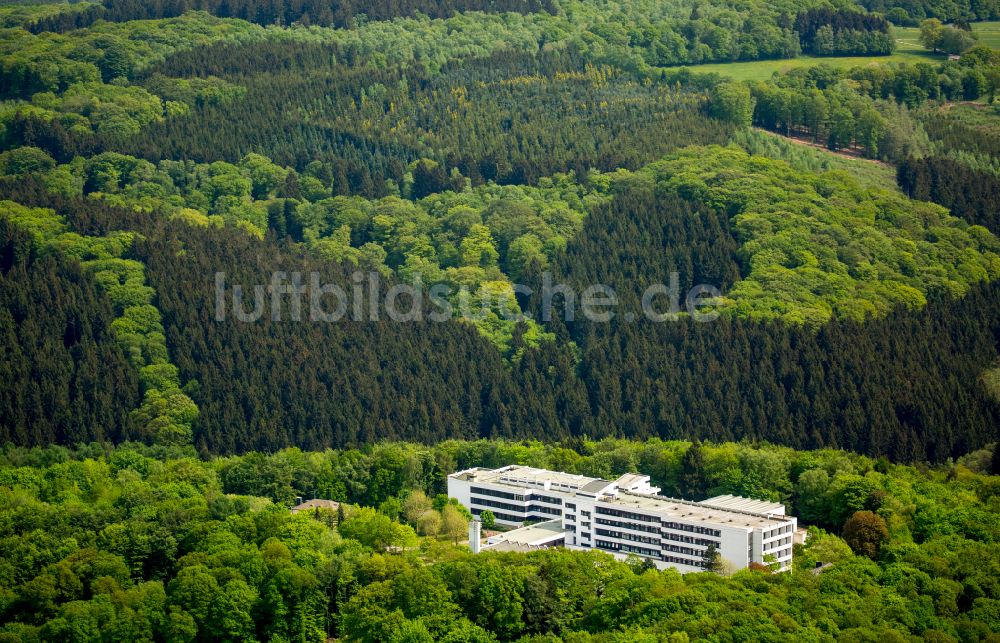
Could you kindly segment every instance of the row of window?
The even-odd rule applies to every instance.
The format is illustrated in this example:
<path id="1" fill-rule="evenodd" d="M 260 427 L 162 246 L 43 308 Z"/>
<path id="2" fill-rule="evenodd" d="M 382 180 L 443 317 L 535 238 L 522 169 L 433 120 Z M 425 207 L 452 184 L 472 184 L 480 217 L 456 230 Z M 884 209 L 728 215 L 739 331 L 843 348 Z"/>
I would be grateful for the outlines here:
<path id="1" fill-rule="evenodd" d="M 791 543 L 791 537 L 789 536 L 769 543 L 765 543 L 764 550 L 767 551 L 786 546 Z"/>
<path id="2" fill-rule="evenodd" d="M 763 532 L 763 538 L 768 539 L 783 534 L 792 532 L 792 524 L 787 524 L 780 527 L 775 528 L 765 532 Z"/>
<path id="3" fill-rule="evenodd" d="M 651 557 L 660 557 L 660 551 L 631 545 L 622 544 L 620 551 L 628 553 L 633 553 L 644 556 Z"/>
<path id="4" fill-rule="evenodd" d="M 545 502 L 551 504 L 558 505 L 562 506 L 562 500 L 555 497 L 536 494 L 531 494 L 531 500 Z"/>
<path id="5" fill-rule="evenodd" d="M 479 505 L 524 514 L 526 511 L 526 507 L 515 505 L 494 500 L 472 497 L 470 502 L 475 505 Z"/>
<path id="6" fill-rule="evenodd" d="M 696 560 L 686 559 L 667 555 L 662 556 L 662 560 L 669 563 L 698 567 L 707 568 L 707 563 L 703 560 Z"/>
<path id="7" fill-rule="evenodd" d="M 529 505 L 527 509 L 529 512 L 533 511 L 551 515 L 558 516 L 562 515 L 562 511 L 559 509 L 538 505 Z"/>
<path id="8" fill-rule="evenodd" d="M 496 490 L 473 486 L 470 491 L 475 494 L 483 495 L 502 498 L 519 501 L 524 501 L 524 496 L 519 494 L 515 494 Z"/>
<path id="9" fill-rule="evenodd" d="M 635 521 L 648 522 L 660 522 L 658 517 L 635 513 L 598 506 L 595 511 L 599 514 L 608 515 L 627 519 Z"/>
<path id="10" fill-rule="evenodd" d="M 675 534 L 666 532 L 661 535 L 664 540 L 669 540 L 704 546 L 714 545 L 718 548 L 721 547 L 721 542 L 718 541 Z"/>
<path id="11" fill-rule="evenodd" d="M 717 530 L 711 528 L 692 525 L 685 523 L 679 523 L 667 521 L 663 521 L 662 525 L 667 528 L 678 530 L 713 536 L 719 538 L 721 537 L 721 530 Z"/>
<path id="12" fill-rule="evenodd" d="M 660 533 L 660 529 L 656 526 L 623 522 L 609 519 L 597 518 L 597 523 L 615 527 L 623 528 L 652 533 Z M 664 522 L 663 527 L 721 538 L 721 531 L 704 527 L 670 522 Z M 719 546 L 721 542 L 694 538 L 682 541 L 685 537 L 666 532 L 662 535 L 666 539 L 704 545 L 713 544 Z M 597 513 L 605 513 L 600 507 Z M 621 517 L 630 518 L 627 515 Z"/>
<path id="13" fill-rule="evenodd" d="M 664 545 L 663 548 L 666 551 L 683 554 L 691 556 L 699 556 L 704 555 L 702 551 L 687 547 L 684 547 L 676 545 Z"/>
<path id="14" fill-rule="evenodd" d="M 602 518 L 596 518 L 597 525 L 598 524 L 650 533 L 659 534 L 660 530 L 657 526 L 629 523 Z"/>
<path id="15" fill-rule="evenodd" d="M 648 537 L 631 534 L 627 532 L 620 532 L 597 528 L 596 533 L 600 535 L 649 544 L 660 544 L 660 538 Z M 661 539 L 692 544 L 700 545 L 704 547 L 715 545 L 717 548 L 721 546 L 721 542 L 671 534 L 663 534 Z M 700 550 L 696 550 L 691 548 L 679 548 L 674 545 L 668 545 L 664 544 L 663 549 L 676 552 L 700 554 Z M 612 521 L 598 519 L 598 524 L 605 524 Z"/>
<path id="16" fill-rule="evenodd" d="M 616 538 L 629 541 L 650 544 L 659 545 L 660 543 L 659 539 L 650 537 L 640 536 L 632 534 L 602 529 L 598 528 L 595 532 L 599 535 Z"/>
<path id="17" fill-rule="evenodd" d="M 641 547 L 615 543 L 598 539 L 595 542 L 595 547 L 605 550 L 612 551 L 617 551 L 625 553 L 633 553 L 644 556 L 659 558 L 660 554 L 659 551 Z"/>
<path id="18" fill-rule="evenodd" d="M 498 520 L 508 522 L 519 523 L 524 520 L 524 516 L 517 516 L 499 512 L 494 512 L 494 517 Z M 479 516 L 485 510 L 473 507 L 470 511 L 474 516 Z"/>

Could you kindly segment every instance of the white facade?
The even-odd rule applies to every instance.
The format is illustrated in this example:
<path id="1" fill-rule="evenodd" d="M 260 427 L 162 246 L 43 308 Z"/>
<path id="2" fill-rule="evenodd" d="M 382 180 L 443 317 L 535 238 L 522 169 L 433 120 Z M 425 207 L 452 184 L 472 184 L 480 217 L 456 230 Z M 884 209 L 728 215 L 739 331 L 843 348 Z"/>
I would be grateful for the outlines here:
<path id="1" fill-rule="evenodd" d="M 793 537 L 797 525 L 796 518 L 785 516 L 785 506 L 776 503 L 723 495 L 700 503 L 658 496 L 659 489 L 651 486 L 648 475 L 628 474 L 612 481 L 514 465 L 495 470 L 471 469 L 449 475 L 448 492 L 477 516 L 489 508 L 494 514 L 498 524 L 515 527 L 527 522 L 561 520 L 565 534 L 563 542 L 569 548 L 598 549 L 623 557 L 631 553 L 651 560 L 659 567 L 673 567 L 683 571 L 703 571 L 705 550 L 713 544 L 724 559 L 736 568 L 745 568 L 752 562 L 764 563 L 768 555 L 785 570 L 791 566 Z"/>

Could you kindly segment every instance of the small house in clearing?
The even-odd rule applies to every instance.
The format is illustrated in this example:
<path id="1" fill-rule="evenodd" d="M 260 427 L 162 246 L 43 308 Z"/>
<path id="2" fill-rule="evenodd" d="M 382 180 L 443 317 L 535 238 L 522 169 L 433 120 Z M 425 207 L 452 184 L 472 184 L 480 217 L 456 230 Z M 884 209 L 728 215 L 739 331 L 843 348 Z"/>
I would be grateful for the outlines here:
<path id="1" fill-rule="evenodd" d="M 313 499 L 303 502 L 301 498 L 298 498 L 299 504 L 291 508 L 291 513 L 295 514 L 303 511 L 319 509 L 326 509 L 336 512 L 339 507 L 339 503 L 335 501 L 323 499 Z"/>

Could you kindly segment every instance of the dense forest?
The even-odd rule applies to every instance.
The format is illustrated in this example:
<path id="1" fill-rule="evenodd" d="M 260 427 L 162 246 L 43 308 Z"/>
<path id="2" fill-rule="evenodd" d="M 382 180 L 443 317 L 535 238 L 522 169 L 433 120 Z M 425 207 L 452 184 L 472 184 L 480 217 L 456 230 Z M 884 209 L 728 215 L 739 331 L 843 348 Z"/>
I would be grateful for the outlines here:
<path id="1" fill-rule="evenodd" d="M 983 48 L 977 47 L 965 54 L 961 60 L 944 62 L 937 66 L 923 63 L 876 67 L 861 67 L 845 70 L 823 65 L 793 71 L 776 77 L 770 82 L 756 82 L 749 85 L 754 102 L 752 124 L 783 134 L 806 137 L 833 150 L 855 150 L 870 158 L 899 163 L 909 158 L 930 155 L 958 155 L 963 161 L 993 166 L 992 136 L 982 136 L 991 122 L 991 108 L 983 106 L 987 115 L 976 115 L 977 109 L 953 106 L 962 101 L 992 100 L 1000 83 L 992 53 L 987 59 L 980 58 Z M 937 102 L 945 102 L 948 107 L 938 108 Z"/>
<path id="2" fill-rule="evenodd" d="M 721 142 L 727 131 L 700 115 L 701 99 L 697 94 L 638 82 L 613 69 L 586 65 L 580 58 L 565 56 L 529 57 L 505 52 L 482 60 L 469 61 L 429 78 L 425 73 L 386 73 L 364 67 L 330 71 L 322 53 L 309 55 L 322 66 L 319 73 L 311 64 L 297 73 L 224 76 L 229 81 L 247 87 L 246 100 L 219 102 L 192 110 L 188 115 L 153 125 L 123 142 L 98 141 L 98 149 L 114 150 L 156 161 L 163 157 L 236 162 L 252 149 L 300 170 L 315 160 L 327 164 L 332 194 L 385 195 L 387 179 L 401 184 L 407 165 L 424 157 L 441 165 L 445 180 L 454 169 L 477 185 L 489 180 L 504 184 L 535 184 L 540 177 L 571 170 L 636 168 L 686 144 Z M 269 60 L 266 51 L 260 59 L 229 48 L 219 53 L 231 61 Z M 445 181 L 439 181 L 419 196 L 453 187 Z M 153 69 L 168 76 L 178 71 L 168 66 Z M 273 118 L 284 109 L 289 119 L 285 122 Z M 181 65 L 202 68 L 201 61 Z M 302 112 L 316 115 L 302 120 Z"/>
<path id="3" fill-rule="evenodd" d="M 959 20 L 972 21 L 997 20 L 1000 16 L 1000 4 L 993 0 L 861 0 L 860 4 L 870 11 L 884 13 L 895 25 L 913 25 L 926 18 L 935 18 L 950 22 Z"/>
<path id="4" fill-rule="evenodd" d="M 937 145 L 940 154 L 963 152 L 951 137 L 926 138 L 900 129 L 908 122 L 935 132 L 923 106 L 993 69 L 994 56 L 977 50 L 925 80 L 930 65 L 841 71 L 820 66 L 751 86 L 679 71 L 636 74 L 604 63 L 583 49 L 481 52 L 433 65 L 373 64 L 362 39 L 274 39 L 234 23 L 189 16 L 165 22 L 173 34 L 127 56 L 124 68 L 136 84 L 102 82 L 115 74 L 105 40 L 92 78 L 7 113 L 4 198 L 58 213 L 77 234 L 141 233 L 119 256 L 138 263 L 154 310 L 126 343 L 136 369 L 146 369 L 143 406 L 130 418 L 138 435 L 163 444 L 191 439 L 204 452 L 353 445 L 386 438 L 434 440 L 450 437 L 612 435 L 770 439 L 803 448 L 838 446 L 900 459 L 943 460 L 993 439 L 999 410 L 982 376 L 997 358 L 996 289 L 979 283 L 1000 275 L 996 237 L 932 206 L 909 202 L 871 179 L 821 175 L 725 148 L 681 148 L 724 142 L 753 121 L 788 134 L 811 122 L 832 148 L 862 145 L 874 156 Z M 511 293 L 517 281 L 535 285 L 547 269 L 572 284 L 611 283 L 636 315 L 642 289 L 677 272 L 682 290 L 705 283 L 722 290 L 723 323 L 626 323 L 595 325 L 542 320 L 536 299 L 522 298 L 513 305 L 534 318 L 502 319 L 495 310 L 472 324 L 303 324 L 219 325 L 209 315 L 217 270 L 239 284 L 265 283 L 276 266 L 288 272 L 318 272 L 348 290 L 353 270 L 376 270 L 387 289 L 393 279 L 468 288 L 480 295 Z M 802 23 L 879 27 L 880 22 L 814 11 Z M 185 45 L 189 29 L 225 29 L 197 46 Z M 123 326 L 145 319 L 119 305 Z M 894 356 L 873 368 L 866 362 L 872 352 Z M 157 213 L 130 216 L 129 206 Z M 895 97 L 898 112 L 879 102 Z"/>
<path id="5" fill-rule="evenodd" d="M 151 2 L 135 0 L 105 0 L 82 11 L 62 13 L 44 17 L 28 25 L 32 32 L 62 32 L 89 26 L 98 20 L 121 22 L 177 17 L 189 11 L 205 11 L 221 18 L 236 18 L 263 25 L 288 25 L 293 24 L 350 27 L 358 17 L 368 20 L 378 21 L 421 14 L 434 18 L 446 18 L 457 12 L 472 11 L 528 13 L 542 11 L 555 12 L 553 0 L 464 0 L 441 2 L 434 0 L 382 0 L 357 4 L 349 0 L 282 0 L 278 2 L 253 0 L 155 0 Z"/>
<path id="6" fill-rule="evenodd" d="M 433 447 L 389 443 L 351 451 L 252 453 L 239 457 L 198 460 L 189 449 L 152 449 L 142 446 L 23 449 L 7 447 L 0 454 L 0 585 L 0 636 L 5 640 L 324 640 L 332 636 L 344 641 L 687 640 L 732 636 L 780 640 L 881 638 L 971 641 L 987 639 L 998 630 L 997 495 L 996 456 L 984 449 L 942 469 L 904 467 L 839 451 L 799 452 L 771 446 L 677 442 L 575 441 L 559 444 L 493 441 L 444 442 Z M 698 498 L 717 493 L 739 493 L 785 501 L 794 513 L 814 523 L 805 546 L 796 546 L 795 570 L 773 574 L 766 566 L 718 575 L 652 571 L 638 559 L 620 563 L 604 553 L 549 549 L 526 554 L 472 553 L 453 542 L 465 531 L 467 513 L 442 495 L 444 476 L 457 468 L 525 463 L 612 478 L 624 472 L 643 469 L 670 493 Z M 298 496 L 339 499 L 339 510 L 287 511 Z M 872 528 L 856 534 L 849 525 L 861 523 Z"/>
<path id="7" fill-rule="evenodd" d="M 946 158 L 931 157 L 922 159 L 908 159 L 899 165 L 899 185 L 910 197 L 940 203 L 951 209 L 953 213 L 964 218 L 973 224 L 983 226 L 996 233 L 1000 232 L 1000 180 L 995 173 L 972 170 L 959 162 Z"/>
<path id="8" fill-rule="evenodd" d="M 942 444 L 950 439 L 930 436 L 936 426 L 964 426 L 957 435 L 992 434 L 999 408 L 984 389 L 971 395 L 958 378 L 947 383 L 959 364 L 939 361 L 946 355 L 989 356 L 998 339 L 997 288 L 991 286 L 971 293 L 958 305 L 944 297 L 919 312 L 898 311 L 879 321 L 828 323 L 817 333 L 793 325 L 737 319 L 726 322 L 631 323 L 619 316 L 609 324 L 578 320 L 569 327 L 569 335 L 583 350 L 582 368 L 592 411 L 606 424 L 631 427 L 662 427 L 644 435 L 697 435 L 705 439 L 720 433 L 731 439 L 753 436 L 759 427 L 768 427 L 766 439 L 812 447 L 836 444 L 825 440 L 832 438 L 853 449 L 874 453 L 887 449 L 897 456 L 921 444 Z M 728 223 L 712 217 L 684 218 L 684 230 L 670 230 L 670 243 L 657 239 L 656 207 L 646 198 L 619 200 L 588 217 L 581 238 L 557 261 L 556 272 L 573 283 L 610 283 L 625 301 L 623 308 L 639 312 L 639 294 L 633 285 L 653 275 L 679 270 L 682 292 L 703 281 L 725 285 L 738 274 L 738 266 L 725 252 Z M 871 363 L 870 355 L 893 354 L 892 362 Z M 971 364 L 966 376 L 974 378 L 988 363 Z M 941 342 L 959 341 L 940 353 L 935 347 Z M 951 420 L 931 419 L 945 407 Z M 978 325 L 981 333 L 977 340 L 967 333 Z M 916 357 L 934 354 L 933 363 Z M 921 457 L 914 452 L 904 458 Z"/>
<path id="9" fill-rule="evenodd" d="M 129 414 L 140 402 L 138 374 L 129 365 L 112 332 L 113 313 L 107 301 L 71 258 L 38 251 L 29 235 L 4 218 L 0 220 L 0 313 L 2 332 L 2 380 L 5 384 L 0 391 L 0 441 L 27 444 L 72 443 L 82 440 L 105 440 L 117 442 L 132 436 Z"/>
<path id="10" fill-rule="evenodd" d="M 890 55 L 895 49 L 895 44 L 888 21 L 882 16 L 849 10 L 832 10 L 828 8 L 818 8 L 799 13 L 795 22 L 795 31 L 799 34 L 803 51 L 817 56 L 832 55 Z"/>
<path id="11" fill-rule="evenodd" d="M 245 22 L 193 14 L 152 23 L 107 23 L 63 34 L 22 35 L 5 68 L 11 100 L 5 110 L 2 196 L 34 210 L 7 209 L 50 252 L 79 259 L 116 315 L 117 337 L 141 383 L 142 402 L 135 411 L 80 434 L 141 437 L 160 444 L 193 441 L 203 453 L 352 445 L 388 438 L 432 441 L 448 437 L 621 435 L 775 440 L 803 448 L 838 446 L 899 459 L 944 460 L 994 439 L 999 408 L 983 376 L 997 356 L 996 287 L 1000 248 L 980 217 L 908 201 L 858 169 L 815 176 L 786 150 L 758 147 L 781 162 L 718 147 L 684 148 L 736 140 L 750 121 L 786 133 L 807 131 L 828 145 L 903 159 L 914 149 L 988 166 L 989 149 L 963 150 L 961 140 L 982 139 L 985 115 L 937 114 L 930 101 L 967 91 L 986 96 L 997 57 L 981 47 L 952 63 L 839 70 L 821 65 L 750 85 L 682 71 L 643 69 L 573 37 L 537 50 L 551 14 L 362 24 L 351 30 L 266 31 Z M 504 298 L 527 317 L 505 319 L 495 306 L 475 322 L 303 324 L 218 324 L 210 315 L 217 271 L 236 284 L 264 283 L 279 270 L 320 274 L 349 291 L 354 270 L 375 270 L 384 293 L 398 279 Z M 627 323 L 623 314 L 607 325 L 544 319 L 537 296 L 514 299 L 514 283 L 538 286 L 545 270 L 576 286 L 612 283 L 630 314 L 638 315 L 642 289 L 678 274 L 678 289 L 706 283 L 720 290 L 721 322 Z M 803 32 L 852 29 L 884 32 L 885 22 L 862 14 L 807 9 L 797 17 Z M 525 46 L 492 50 L 485 44 L 502 33 L 528 37 Z M 958 118 L 970 134 L 945 136 L 933 119 Z M 27 55 L 47 56 L 69 75 L 50 77 Z M 945 195 L 926 190 L 920 178 L 906 191 L 956 207 Z M 389 58 L 375 56 L 378 38 L 400 43 Z M 20 431 L 17 443 L 45 444 L 45 435 Z M 717 13 L 707 7 L 681 16 L 694 23 Z M 872 353 L 893 356 L 870 366 Z M 121 240 L 111 253 L 101 239 Z"/>
<path id="12" fill-rule="evenodd" d="M 994 361 L 1000 328 L 996 286 L 974 286 L 956 306 L 946 289 L 924 295 L 901 282 L 860 281 L 858 295 L 892 287 L 921 298 L 914 310 L 895 310 L 880 320 L 825 322 L 820 329 L 780 320 L 762 321 L 738 313 L 725 322 L 627 323 L 626 311 L 638 312 L 642 289 L 677 270 L 682 292 L 703 281 L 736 295 L 733 286 L 768 288 L 768 277 L 746 273 L 729 219 L 698 208 L 679 196 L 655 198 L 641 175 L 624 175 L 607 189 L 621 194 L 590 212 L 573 242 L 550 256 L 556 279 L 582 288 L 589 283 L 610 283 L 622 299 L 622 314 L 610 324 L 578 322 L 564 328 L 557 314 L 551 328 L 558 341 L 531 339 L 531 322 L 508 322 L 507 331 L 489 326 L 483 334 L 510 333 L 500 342 L 518 359 L 510 366 L 466 324 L 457 322 L 301 324 L 293 321 L 220 324 L 213 319 L 214 272 L 223 271 L 232 284 L 267 284 L 271 270 L 320 274 L 350 291 L 350 267 L 337 268 L 302 253 L 294 244 L 262 249 L 275 241 L 254 239 L 245 229 L 186 224 L 184 211 L 170 224 L 88 201 L 67 200 L 28 180 L 7 184 L 5 197 L 71 214 L 84 202 L 80 225 L 90 230 L 138 229 L 145 236 L 129 252 L 144 265 L 162 315 L 165 336 L 185 390 L 201 411 L 193 426 L 195 443 L 208 452 L 279 448 L 293 444 L 311 448 L 405 437 L 435 440 L 450 437 L 612 435 L 768 439 L 800 447 L 838 446 L 896 458 L 941 460 L 991 440 L 1000 417 L 1000 408 L 978 376 Z M 547 255 L 518 255 L 503 245 L 502 263 L 532 283 Z M 804 263 L 792 271 L 815 280 L 816 269 Z M 892 354 L 892 361 L 871 365 L 871 354 Z M 759 307 L 765 300 L 748 294 L 745 305 Z M 523 302 L 538 320 L 537 300 Z M 306 364 L 337 364 L 336 369 L 306 368 Z M 511 202 L 497 201 L 508 212 L 516 212 Z M 764 269 L 758 258 L 746 265 Z"/>
<path id="13" fill-rule="evenodd" d="M 999 166 L 1000 148 L 996 141 L 995 107 L 983 107 L 976 105 L 962 105 L 949 108 L 929 109 L 922 115 L 921 121 L 930 143 L 931 155 L 946 156 L 974 169 L 984 170 L 996 174 Z"/>

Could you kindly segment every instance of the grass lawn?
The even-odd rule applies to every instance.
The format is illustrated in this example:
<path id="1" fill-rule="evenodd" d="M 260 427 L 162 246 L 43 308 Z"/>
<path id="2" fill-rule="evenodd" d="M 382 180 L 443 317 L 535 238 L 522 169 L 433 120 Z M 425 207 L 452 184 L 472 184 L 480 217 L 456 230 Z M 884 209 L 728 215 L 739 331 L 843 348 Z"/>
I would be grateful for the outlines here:
<path id="1" fill-rule="evenodd" d="M 846 57 L 821 57 L 803 56 L 793 59 L 773 60 L 711 64 L 689 66 L 692 71 L 703 73 L 716 73 L 736 79 L 756 81 L 770 79 L 775 72 L 785 72 L 800 68 L 826 64 L 841 68 L 849 68 L 872 64 L 883 64 L 889 62 L 911 62 L 944 60 L 945 56 L 937 56 L 897 51 L 893 56 L 871 57 L 862 56 Z"/>
<path id="2" fill-rule="evenodd" d="M 841 57 L 822 57 L 802 56 L 792 59 L 712 64 L 689 66 L 694 71 L 708 73 L 712 72 L 731 77 L 738 80 L 767 80 L 776 72 L 786 72 L 794 69 L 813 66 L 824 63 L 841 68 L 846 68 L 892 62 L 938 62 L 946 59 L 944 55 L 936 55 L 924 49 L 919 42 L 919 28 L 896 28 L 897 50 L 892 56 L 869 57 L 863 56 Z M 984 22 L 973 24 L 974 32 L 980 36 L 980 43 L 996 48 L 1000 48 L 1000 22 Z"/>
<path id="3" fill-rule="evenodd" d="M 1000 48 L 1000 22 L 984 22 L 982 23 L 977 23 L 973 25 L 973 30 L 979 37 L 979 42 L 993 48 Z"/>

